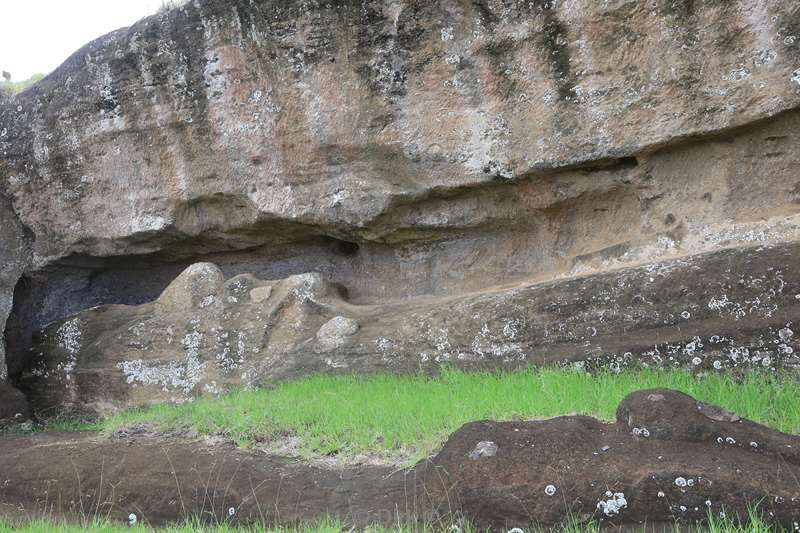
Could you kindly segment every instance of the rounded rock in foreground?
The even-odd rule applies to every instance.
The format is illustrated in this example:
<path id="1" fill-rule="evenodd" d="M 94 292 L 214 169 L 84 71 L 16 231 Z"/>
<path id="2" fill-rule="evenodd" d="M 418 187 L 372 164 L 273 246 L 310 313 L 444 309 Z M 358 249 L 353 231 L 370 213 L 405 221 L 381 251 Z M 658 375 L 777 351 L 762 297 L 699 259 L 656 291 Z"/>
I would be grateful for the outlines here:
<path id="1" fill-rule="evenodd" d="M 724 508 L 728 515 L 747 519 L 749 498 L 761 498 L 769 502 L 772 522 L 783 523 L 800 513 L 800 499 L 791 500 L 798 490 L 787 469 L 800 478 L 800 438 L 748 421 L 715 405 L 703 404 L 683 393 L 667 389 L 651 389 L 630 393 L 619 405 L 617 422 L 610 424 L 580 416 L 521 422 L 484 421 L 469 423 L 453 434 L 432 462 L 435 468 L 425 487 L 443 499 L 459 499 L 459 511 L 472 519 L 478 527 L 497 528 L 533 521 L 549 525 L 561 524 L 570 513 L 592 515 L 595 520 L 613 525 L 672 522 L 676 511 L 684 520 L 704 520 L 707 514 L 706 500 L 713 502 L 714 512 Z M 504 451 L 491 460 L 465 461 L 477 441 L 495 441 Z M 746 462 L 740 446 L 719 445 L 716 440 L 720 435 L 745 444 L 758 442 L 757 454 L 748 444 Z M 648 428 L 650 439 L 628 438 L 633 428 Z M 609 442 L 615 443 L 605 454 L 596 452 Z M 683 515 L 678 508 L 682 503 L 687 509 Z"/>

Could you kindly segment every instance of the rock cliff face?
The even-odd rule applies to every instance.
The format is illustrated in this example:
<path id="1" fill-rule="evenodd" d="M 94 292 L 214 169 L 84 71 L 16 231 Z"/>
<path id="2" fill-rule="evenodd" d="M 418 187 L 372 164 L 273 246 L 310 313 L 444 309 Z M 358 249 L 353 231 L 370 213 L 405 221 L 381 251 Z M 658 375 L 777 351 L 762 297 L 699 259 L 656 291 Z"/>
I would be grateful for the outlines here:
<path id="1" fill-rule="evenodd" d="M 13 293 L 15 285 L 29 263 L 31 238 L 30 234 L 20 222 L 13 210 L 10 200 L 0 192 L 0 325 L 4 332 L 7 317 L 12 308 Z M 0 341 L 0 383 L 7 379 L 7 369 L 5 363 L 5 344 Z"/>
<path id="2" fill-rule="evenodd" d="M 29 372 L 38 346 L 75 319 L 99 336 L 102 310 L 79 312 L 103 304 L 144 305 L 116 313 L 112 329 L 129 323 L 137 313 L 176 328 L 188 315 L 159 315 L 159 294 L 190 264 L 208 260 L 221 268 L 219 276 L 271 287 L 275 299 L 297 274 L 344 287 L 338 304 L 306 323 L 278 352 L 267 341 L 255 343 L 271 354 L 298 353 L 312 338 L 336 352 L 360 345 L 359 356 L 379 361 L 384 312 L 414 329 L 408 351 L 430 352 L 448 319 L 461 320 L 446 353 L 463 354 L 484 325 L 511 318 L 490 301 L 501 287 L 557 283 L 530 289 L 546 297 L 516 301 L 520 317 L 535 321 L 549 301 L 580 299 L 573 276 L 597 273 L 596 290 L 609 280 L 602 271 L 705 253 L 679 282 L 691 295 L 634 317 L 620 313 L 600 351 L 606 354 L 644 353 L 662 343 L 689 344 L 703 335 L 733 338 L 732 345 L 761 351 L 774 362 L 794 347 L 778 333 L 791 327 L 795 293 L 775 280 L 796 284 L 799 201 L 800 7 L 792 0 L 627 1 L 543 0 L 508 2 L 498 0 L 278 2 L 274 0 L 197 0 L 90 42 L 44 80 L 19 96 L 0 100 L 0 258 L 0 323 L 15 300 L 5 333 L 12 381 Z M 689 304 L 712 314 L 698 284 L 718 282 L 741 288 L 740 300 L 729 294 L 720 309 L 744 309 L 746 317 L 718 316 L 714 325 L 659 340 L 652 323 L 678 328 L 664 316 L 680 317 Z M 527 360 L 576 359 L 571 353 L 599 350 L 579 334 L 560 350 L 538 331 L 516 346 Z M 751 260 L 714 278 L 715 250 L 734 247 Z M 770 318 L 758 315 L 767 293 L 778 300 Z M 149 338 L 162 365 L 174 354 Z M 309 365 L 298 363 L 293 372 L 326 367 L 326 355 Z M 359 323 L 336 322 L 317 340 L 321 324 L 337 316 Z M 125 360 L 103 363 L 126 380 Z M 582 304 L 554 314 L 576 321 Z M 66 365 L 63 346 L 45 365 Z M 117 353 L 127 337 L 93 353 Z M 445 311 L 454 299 L 465 307 L 450 318 Z M 232 282 L 217 281 L 214 295 L 225 295 Z M 235 327 L 220 314 L 213 322 L 226 331 Z M 345 343 L 335 336 L 354 329 Z M 579 327 L 598 329 L 594 318 Z M 640 302 L 634 292 L 621 303 Z"/>
<path id="3" fill-rule="evenodd" d="M 719 251 L 676 260 L 556 282 L 508 287 L 466 295 L 412 300 L 379 305 L 355 305 L 347 301 L 345 292 L 313 273 L 267 282 L 246 274 L 226 280 L 215 264 L 198 263 L 185 270 L 156 301 L 138 306 L 100 306 L 52 324 L 36 335 L 33 349 L 18 382 L 41 414 L 83 410 L 95 414 L 167 401 L 182 402 L 201 395 L 218 395 L 232 388 L 251 387 L 314 372 L 410 372 L 446 364 L 467 367 L 510 368 L 533 364 L 570 364 L 580 368 L 601 367 L 618 371 L 632 364 L 709 371 L 755 368 L 782 371 L 800 369 L 800 335 L 794 322 L 800 311 L 800 249 L 794 244 Z"/>

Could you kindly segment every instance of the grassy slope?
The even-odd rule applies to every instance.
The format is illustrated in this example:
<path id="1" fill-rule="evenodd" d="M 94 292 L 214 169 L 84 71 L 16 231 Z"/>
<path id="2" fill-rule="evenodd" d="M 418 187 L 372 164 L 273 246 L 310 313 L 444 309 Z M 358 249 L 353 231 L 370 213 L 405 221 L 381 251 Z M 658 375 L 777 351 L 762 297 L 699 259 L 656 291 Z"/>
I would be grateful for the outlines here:
<path id="1" fill-rule="evenodd" d="M 299 437 L 303 450 L 309 454 L 410 453 L 415 460 L 435 450 L 450 433 L 466 422 L 483 419 L 505 420 L 539 418 L 578 413 L 612 421 L 618 403 L 630 392 L 646 388 L 669 387 L 686 392 L 701 400 L 723 406 L 743 416 L 791 433 L 800 433 L 800 380 L 796 377 L 774 377 L 767 374 L 748 374 L 739 379 L 715 373 L 698 380 L 686 371 L 643 371 L 593 374 L 566 370 L 546 369 L 506 373 L 469 373 L 447 370 L 437 377 L 409 376 L 332 377 L 318 376 L 280 384 L 269 390 L 241 391 L 216 399 L 204 399 L 178 406 L 163 405 L 140 411 L 125 412 L 96 424 L 95 429 L 112 430 L 136 422 L 154 422 L 167 429 L 191 426 L 203 434 L 225 433 L 242 446 L 288 434 Z"/>
<path id="2" fill-rule="evenodd" d="M 236 392 L 218 399 L 204 399 L 178 406 L 163 405 L 140 411 L 125 412 L 88 427 L 110 431 L 132 423 L 153 422 L 169 429 L 191 426 L 203 433 L 226 433 L 243 445 L 289 433 L 298 436 L 308 454 L 376 452 L 395 453 L 399 450 L 417 449 L 417 457 L 432 452 L 448 434 L 467 421 L 482 419 L 525 419 L 579 413 L 612 420 L 618 403 L 629 392 L 645 388 L 668 387 L 686 392 L 702 400 L 721 405 L 742 415 L 787 432 L 800 433 L 800 378 L 751 373 L 739 378 L 715 373 L 699 379 L 684 371 L 638 371 L 592 374 L 568 370 L 547 369 L 507 373 L 468 373 L 446 370 L 438 377 L 418 376 L 318 376 L 280 384 L 272 389 Z M 108 523 L 91 523 L 78 526 L 38 520 L 22 525 L 0 520 L 0 532 L 13 531 L 44 533 L 154 531 L 143 527 L 132 528 Z M 690 530 L 714 533 L 765 533 L 771 529 L 756 518 L 741 526 L 712 517 L 709 526 Z M 157 531 L 164 533 L 251 533 L 264 528 L 237 528 L 223 524 L 215 527 L 188 523 Z M 335 521 L 282 530 L 282 533 L 332 533 L 343 528 Z M 594 525 L 564 526 L 564 533 L 600 532 Z M 374 529 L 374 533 L 411 533 L 411 529 Z M 87 425 L 62 423 L 62 429 L 79 429 Z M 424 533 L 445 533 L 431 529 Z M 467 527 L 464 533 L 477 533 Z"/>

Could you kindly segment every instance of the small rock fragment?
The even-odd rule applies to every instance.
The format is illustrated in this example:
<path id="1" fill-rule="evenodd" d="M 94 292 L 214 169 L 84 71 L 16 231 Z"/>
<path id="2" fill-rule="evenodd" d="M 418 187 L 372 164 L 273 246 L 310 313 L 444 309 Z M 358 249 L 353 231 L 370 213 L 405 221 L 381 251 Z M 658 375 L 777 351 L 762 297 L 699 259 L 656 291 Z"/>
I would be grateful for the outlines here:
<path id="1" fill-rule="evenodd" d="M 249 293 L 251 301 L 258 303 L 262 302 L 268 299 L 271 295 L 272 291 L 272 286 L 268 285 L 257 287 L 252 289 Z"/>
<path id="2" fill-rule="evenodd" d="M 475 460 L 479 459 L 483 457 L 491 457 L 495 456 L 498 450 L 497 444 L 491 441 L 480 441 L 475 447 L 471 453 L 470 451 L 469 458 Z"/>

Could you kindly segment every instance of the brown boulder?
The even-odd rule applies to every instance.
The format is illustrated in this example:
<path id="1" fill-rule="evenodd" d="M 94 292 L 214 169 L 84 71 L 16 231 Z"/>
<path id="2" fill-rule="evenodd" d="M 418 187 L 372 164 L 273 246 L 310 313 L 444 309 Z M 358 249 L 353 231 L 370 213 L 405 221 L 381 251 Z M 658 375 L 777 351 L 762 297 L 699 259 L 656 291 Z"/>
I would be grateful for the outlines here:
<path id="1" fill-rule="evenodd" d="M 718 407 L 703 404 L 682 393 L 665 389 L 653 389 L 630 394 L 619 406 L 617 423 L 607 425 L 588 417 L 572 416 L 532 422 L 478 422 L 467 424 L 451 436 L 440 453 L 431 461 L 443 481 L 434 497 L 445 498 L 478 524 L 496 529 L 527 526 L 532 522 L 555 524 L 569 517 L 618 525 L 703 521 L 708 515 L 746 518 L 749 505 L 757 506 L 767 519 L 791 527 L 800 514 L 800 437 L 785 434 L 735 416 Z M 474 453 L 490 441 L 494 451 L 491 455 Z"/>
<path id="2" fill-rule="evenodd" d="M 800 446 L 797 446 L 797 437 L 782 434 L 762 425 L 741 418 L 736 414 L 716 406 L 697 401 L 688 395 L 668 390 L 650 390 L 631 393 L 620 405 L 617 412 L 618 423 L 627 425 L 633 433 L 647 433 L 648 438 L 667 441 L 708 443 L 712 442 L 729 447 L 736 447 L 751 451 L 756 451 L 785 459 L 791 463 L 800 465 Z"/>

